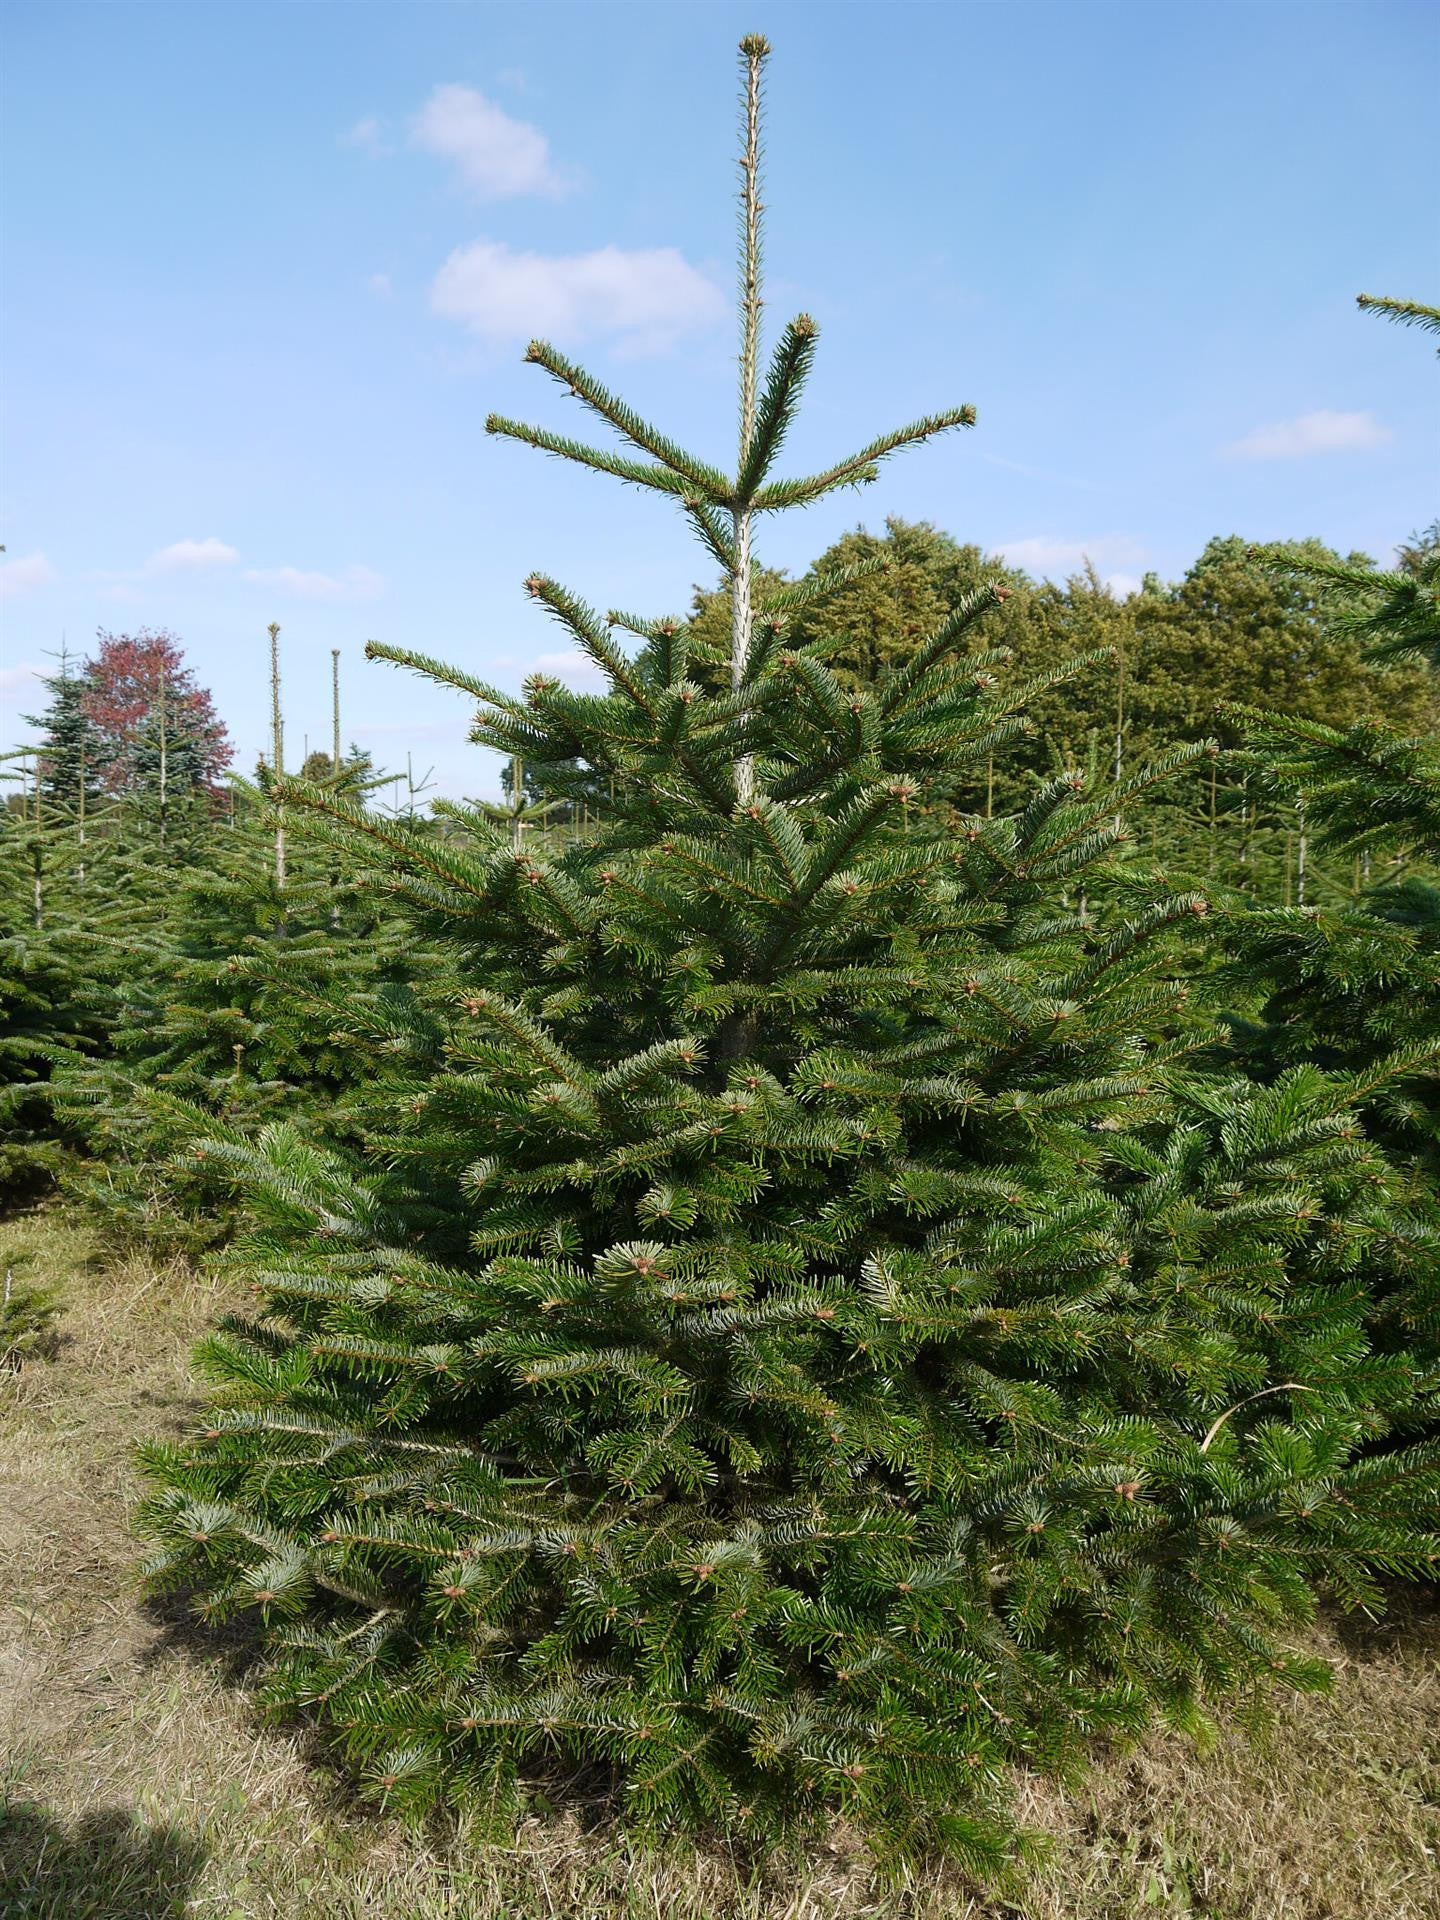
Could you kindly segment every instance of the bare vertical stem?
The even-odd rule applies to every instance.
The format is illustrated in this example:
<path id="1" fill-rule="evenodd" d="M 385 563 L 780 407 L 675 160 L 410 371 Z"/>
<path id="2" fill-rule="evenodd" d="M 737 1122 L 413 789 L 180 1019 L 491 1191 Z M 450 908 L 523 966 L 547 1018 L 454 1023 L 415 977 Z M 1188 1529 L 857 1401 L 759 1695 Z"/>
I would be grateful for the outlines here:
<path id="1" fill-rule="evenodd" d="M 283 719 L 278 644 L 280 629 L 278 623 L 271 623 L 268 628 L 270 639 L 272 709 L 272 774 L 277 781 L 283 779 Z M 277 890 L 283 892 L 286 885 L 286 850 L 283 811 L 277 811 L 275 835 L 275 879 Z"/>
<path id="2" fill-rule="evenodd" d="M 761 72 L 770 48 L 763 36 L 749 35 L 740 44 L 745 63 L 745 140 L 741 163 L 741 200 L 742 240 L 741 259 L 740 462 L 743 467 L 750 453 L 755 421 L 758 380 L 759 334 L 761 307 L 761 223 L 762 205 L 759 197 Z"/>
<path id="3" fill-rule="evenodd" d="M 1116 713 L 1113 764 L 1113 782 L 1118 789 L 1123 771 L 1123 740 L 1125 716 L 1126 672 L 1126 651 L 1123 642 L 1117 646 L 1117 670 Z M 1122 823 L 1121 815 L 1117 812 L 1114 823 L 1116 830 L 1120 830 Z"/>
<path id="4" fill-rule="evenodd" d="M 1308 837 L 1304 802 L 1301 798 L 1296 804 L 1297 824 L 1297 861 L 1296 904 L 1302 908 L 1306 905 L 1308 857 Z"/>
<path id="5" fill-rule="evenodd" d="M 770 49 L 762 35 L 748 35 L 739 46 L 744 62 L 744 143 L 741 160 L 741 242 L 740 297 L 741 316 L 739 469 L 743 471 L 750 454 L 756 420 L 761 294 L 760 112 L 762 67 Z M 734 557 L 732 576 L 732 687 L 738 694 L 746 677 L 753 629 L 751 586 L 751 510 L 737 503 L 733 513 Z M 754 758 L 747 754 L 739 758 L 734 769 L 737 798 L 742 806 L 751 803 L 755 791 Z"/>
<path id="6" fill-rule="evenodd" d="M 167 677 L 162 667 L 159 682 L 159 829 L 161 846 L 165 846 L 167 835 L 168 761 L 167 693 Z"/>
<path id="7" fill-rule="evenodd" d="M 82 740 L 79 757 L 78 826 L 78 844 L 82 850 L 86 843 L 86 820 L 85 813 L 87 761 L 84 745 Z M 77 869 L 79 885 L 84 886 L 86 875 L 86 864 L 82 856 Z"/>
<path id="8" fill-rule="evenodd" d="M 333 772 L 338 781 L 341 771 L 340 676 L 339 670 L 340 649 L 331 649 L 332 657 L 332 760 Z M 329 916 L 332 929 L 338 928 L 340 917 L 338 901 L 335 897 L 339 883 L 339 869 L 336 865 L 331 872 L 330 882 L 332 894 L 332 903 Z"/>
<path id="9" fill-rule="evenodd" d="M 1217 830 L 1217 796 L 1218 756 L 1211 758 L 1210 769 L 1209 800 L 1209 849 L 1207 870 L 1213 873 L 1216 864 Z"/>

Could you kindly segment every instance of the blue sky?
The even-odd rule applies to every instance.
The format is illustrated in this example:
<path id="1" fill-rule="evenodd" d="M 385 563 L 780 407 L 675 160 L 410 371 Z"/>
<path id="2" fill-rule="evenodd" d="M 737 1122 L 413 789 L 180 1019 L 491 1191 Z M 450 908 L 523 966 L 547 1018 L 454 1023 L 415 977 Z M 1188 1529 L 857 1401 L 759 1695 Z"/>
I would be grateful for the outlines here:
<path id="1" fill-rule="evenodd" d="M 1438 444 L 1434 358 L 1418 336 L 1356 316 L 1356 292 L 1437 297 L 1432 114 L 1440 76 L 1440 16 L 1426 0 L 1147 1 L 762 0 L 762 5 L 381 0 L 9 0 L 6 110 L 1 744 L 17 740 L 48 650 L 148 624 L 175 630 L 229 723 L 247 772 L 265 733 L 267 621 L 281 622 L 289 743 L 327 742 L 330 648 L 343 649 L 345 731 L 390 766 L 433 767 L 438 791 L 493 792 L 496 768 L 466 744 L 463 702 L 361 657 L 368 636 L 439 654 L 510 685 L 539 663 L 568 672 L 563 639 L 522 592 L 524 574 L 543 567 L 599 606 L 680 612 L 709 565 L 664 503 L 483 434 L 490 409 L 574 431 L 576 407 L 520 355 L 531 333 L 547 334 L 695 450 L 727 464 L 734 436 L 735 41 L 756 27 L 770 35 L 766 188 L 770 329 L 803 307 L 823 329 L 809 409 L 788 450 L 800 470 L 933 407 L 973 401 L 980 424 L 888 467 L 878 485 L 767 526 L 761 558 L 799 570 L 849 524 L 921 516 L 1056 578 L 1089 554 L 1122 591 L 1147 568 L 1178 575 L 1212 533 L 1320 537 L 1380 554 L 1435 513 Z"/>

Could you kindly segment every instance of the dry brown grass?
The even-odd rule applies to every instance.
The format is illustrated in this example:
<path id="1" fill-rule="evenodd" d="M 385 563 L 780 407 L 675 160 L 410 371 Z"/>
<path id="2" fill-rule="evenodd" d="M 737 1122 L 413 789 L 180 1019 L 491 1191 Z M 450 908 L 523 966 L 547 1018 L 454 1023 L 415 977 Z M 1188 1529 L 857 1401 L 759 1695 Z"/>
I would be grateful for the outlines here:
<path id="1" fill-rule="evenodd" d="M 7 1920 L 269 1920 L 860 1920 L 1130 1920 L 1149 1914 L 1223 1920 L 1440 1920 L 1440 1613 L 1416 1604 L 1378 1632 L 1328 1625 L 1313 1640 L 1336 1668 L 1333 1695 L 1281 1706 L 1260 1738 L 1229 1734 L 1208 1757 L 1171 1738 L 1101 1759 L 1080 1792 L 1066 1796 L 1041 1781 L 1022 1786 L 1024 1816 L 1052 1836 L 1050 1857 L 1010 1902 L 984 1898 L 947 1876 L 901 1891 L 884 1887 L 843 1833 L 809 1859 L 747 1872 L 721 1852 L 640 1850 L 612 1829 L 586 1834 L 569 1818 L 528 1821 L 513 1849 L 467 1845 L 463 1834 L 441 1845 L 359 1811 L 328 1774 L 308 1762 L 298 1738 L 258 1726 L 233 1675 L 138 1606 L 126 1512 L 135 1492 L 130 1443 L 181 1424 L 192 1399 L 187 1347 L 219 1306 L 213 1285 L 180 1267 L 157 1269 L 138 1259 L 97 1265 L 78 1230 L 54 1213 L 0 1226 L 0 1264 L 28 1255 L 27 1275 L 65 1290 L 58 1353 L 0 1381 L 0 1728 L 9 1819 L 0 1827 L 0 1911 Z"/>

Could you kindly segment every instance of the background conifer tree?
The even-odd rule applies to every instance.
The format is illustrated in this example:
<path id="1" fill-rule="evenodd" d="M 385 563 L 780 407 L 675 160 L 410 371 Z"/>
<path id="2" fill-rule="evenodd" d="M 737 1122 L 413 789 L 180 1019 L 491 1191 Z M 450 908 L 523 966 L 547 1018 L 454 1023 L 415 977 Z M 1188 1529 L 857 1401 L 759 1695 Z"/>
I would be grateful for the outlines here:
<path id="1" fill-rule="evenodd" d="M 845 683 L 828 664 L 834 636 L 796 644 L 794 620 L 873 563 L 786 585 L 757 569 L 751 543 L 763 516 L 872 477 L 886 456 L 974 420 L 968 405 L 921 419 L 804 478 L 775 474 L 818 336 L 801 315 L 760 370 L 759 94 L 765 42 L 743 41 L 740 450 L 730 473 L 691 454 L 544 342 L 527 356 L 620 437 L 622 451 L 494 417 L 489 430 L 672 498 L 729 583 L 725 670 L 692 674 L 685 620 L 597 613 L 546 574 L 527 589 L 604 673 L 605 692 L 583 696 L 537 674 L 514 697 L 423 656 L 371 646 L 476 701 L 476 739 L 544 775 L 549 795 L 614 794 L 591 837 L 519 843 L 490 809 L 445 808 L 441 826 L 379 817 L 301 781 L 280 784 L 288 816 L 359 858 L 449 956 L 443 1067 L 385 1093 L 367 1160 L 327 1154 L 291 1131 L 209 1148 L 249 1185 L 260 1223 L 241 1257 L 259 1301 L 203 1349 L 217 1398 L 201 1434 L 150 1455 L 155 1584 L 187 1588 L 204 1618 L 256 1614 L 271 1656 L 271 1699 L 325 1723 L 373 1792 L 402 1809 L 458 1798 L 508 1821 L 524 1777 L 548 1769 L 612 1781 L 635 1818 L 709 1820 L 768 1837 L 843 1809 L 897 1857 L 944 1845 L 984 1873 L 1007 1856 L 1006 1765 L 1064 1767 L 1097 1730 L 1203 1724 L 1208 1700 L 1260 1679 L 1310 1686 L 1324 1677 L 1285 1640 L 1323 1581 L 1354 1601 L 1433 1558 L 1434 1450 L 1362 1453 L 1416 1405 L 1408 1356 L 1370 1351 L 1356 1268 L 1396 1225 L 1386 1166 L 1361 1134 L 1347 1077 L 1295 1068 L 1269 1084 L 1205 1071 L 1166 933 L 1204 915 L 1198 895 L 1159 895 L 1103 933 L 1065 901 L 1123 839 L 1116 812 L 1205 749 L 1189 745 L 1095 795 L 1074 770 L 1037 784 L 1023 808 L 941 832 L 916 815 L 920 797 L 953 798 L 1022 726 L 1026 687 L 1001 684 L 983 628 L 997 595 L 978 586 L 871 687 Z"/>
<path id="2" fill-rule="evenodd" d="M 100 810 L 103 799 L 101 773 L 104 757 L 101 737 L 87 708 L 87 681 L 83 670 L 71 672 L 69 658 L 63 658 L 58 674 L 41 677 L 40 683 L 51 697 L 43 714 L 24 716 L 27 723 L 40 729 L 41 736 L 37 751 L 41 793 L 48 806 L 80 821 L 88 813 L 92 816 Z"/>
<path id="3" fill-rule="evenodd" d="M 1377 1319 L 1390 1340 L 1417 1347 L 1440 1373 L 1440 1265 L 1431 1251 L 1440 1237 L 1440 869 L 1440 737 L 1434 727 L 1413 728 L 1414 714 L 1377 701 L 1379 717 L 1339 726 L 1300 714 L 1239 709 L 1254 774 L 1302 810 L 1314 843 L 1354 859 L 1357 898 L 1240 915 L 1229 922 L 1228 937 L 1237 962 L 1221 977 L 1264 995 L 1253 1020 L 1236 1022 L 1236 1047 L 1264 1072 L 1304 1059 L 1360 1071 L 1379 1059 L 1409 1058 L 1413 1071 L 1401 1080 L 1386 1076 L 1374 1089 L 1372 1120 L 1397 1164 L 1413 1173 L 1413 1203 L 1429 1224 L 1428 1238 L 1374 1279 Z M 1440 539 L 1433 528 L 1415 537 L 1393 570 L 1342 562 L 1293 547 L 1260 548 L 1255 556 L 1275 574 L 1315 598 L 1326 625 L 1383 672 L 1400 664 L 1417 666 L 1436 684 L 1440 661 Z M 1414 303 L 1361 297 L 1362 309 L 1440 334 L 1440 311 Z"/>

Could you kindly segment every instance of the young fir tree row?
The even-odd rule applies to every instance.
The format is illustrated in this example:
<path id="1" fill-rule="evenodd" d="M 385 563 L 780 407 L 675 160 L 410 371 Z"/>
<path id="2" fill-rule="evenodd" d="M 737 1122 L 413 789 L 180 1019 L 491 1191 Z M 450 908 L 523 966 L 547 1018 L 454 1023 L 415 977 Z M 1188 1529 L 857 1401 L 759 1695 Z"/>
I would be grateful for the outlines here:
<path id="1" fill-rule="evenodd" d="M 344 862 L 310 874 L 305 850 L 263 817 L 263 802 L 217 784 L 228 749 L 224 729 L 171 633 L 143 629 L 136 635 L 101 634 L 95 656 L 49 677 L 38 747 L 14 758 L 33 773 L 0 816 L 0 926 L 10 1000 L 0 1063 L 0 1193 L 16 1200 L 62 1174 L 104 1225 L 191 1247 L 232 1230 L 235 1198 L 173 1152 L 192 1120 L 183 1104 L 159 1109 L 149 1091 L 190 1092 L 249 1127 L 268 1111 L 334 1113 L 336 1026 L 311 1036 L 316 1072 L 293 1046 L 281 1071 L 265 1066 L 270 1027 L 247 1019 L 255 944 L 298 965 L 306 929 L 313 967 L 347 971 L 353 988 L 366 965 L 366 919 L 337 921 Z M 998 677 L 1023 685 L 1056 659 L 1088 652 L 1092 665 L 1030 695 L 1027 729 L 998 744 L 946 800 L 923 795 L 910 812 L 922 825 L 1020 808 L 1039 782 L 1076 765 L 1092 779 L 1118 778 L 1166 744 L 1217 733 L 1225 748 L 1129 802 L 1125 885 L 1149 871 L 1203 887 L 1256 954 L 1215 976 L 1249 1043 L 1266 994 L 1255 906 L 1320 907 L 1328 923 L 1353 911 L 1376 877 L 1416 898 L 1433 863 L 1420 846 L 1347 848 L 1316 832 L 1303 801 L 1242 751 L 1236 714 L 1257 702 L 1340 733 L 1378 719 L 1406 739 L 1435 733 L 1436 676 L 1419 661 L 1367 661 L 1356 625 L 1334 615 L 1303 576 L 1361 567 L 1311 540 L 1290 549 L 1283 569 L 1237 539 L 1211 540 L 1182 581 L 1119 598 L 1090 570 L 1060 587 L 1037 583 L 932 527 L 888 520 L 883 536 L 846 533 L 797 581 L 758 567 L 758 590 L 799 589 L 786 629 L 792 645 L 834 642 L 825 658 L 846 690 L 870 688 L 987 580 L 1007 591 Z M 608 782 L 593 772 L 578 796 L 550 796 L 544 767 L 515 758 L 501 772 L 525 803 L 502 808 L 509 832 L 532 844 L 584 836 L 609 803 Z M 1382 1020 L 1396 1039 L 1414 1016 L 1406 997 L 1372 991 L 1409 935 L 1393 914 L 1379 950 L 1364 906 L 1354 968 L 1338 1004 L 1347 1019 Z M 699 590 L 685 624 L 691 674 L 707 687 L 728 674 L 731 598 Z M 1402 551 L 1402 580 L 1419 578 L 1437 543 L 1433 528 Z M 1074 897 L 1103 920 L 1117 875 Z M 1204 975 L 1216 943 L 1208 932 L 1189 942 L 1189 965 Z M 294 870 L 278 904 L 270 877 L 273 850 Z M 322 778 L 343 765 L 337 729 L 332 753 L 308 756 Z M 1296 1056 L 1302 1029 L 1261 1021 Z M 816 582 L 847 568 L 846 582 L 816 595 Z M 369 777 L 352 752 L 346 781 Z M 315 882 L 313 926 L 301 896 Z M 95 937 L 108 914 L 115 937 Z"/>
<path id="2" fill-rule="evenodd" d="M 169 635 L 103 639 L 97 668 L 54 676 L 42 750 L 26 756 L 26 786 L 0 820 L 0 1199 L 22 1204 L 56 1177 L 105 1231 L 193 1252 L 228 1236 L 237 1219 L 233 1190 L 189 1150 L 197 1129 L 220 1122 L 242 1137 L 278 1113 L 331 1142 L 363 1138 L 351 1099 L 359 1081 L 373 1089 L 378 1066 L 353 1035 L 366 1018 L 405 1018 L 428 957 L 397 945 L 400 930 L 325 851 L 303 844 L 277 864 L 277 822 L 263 766 L 259 785 L 233 780 L 222 795 L 198 751 L 183 751 L 188 699 L 205 720 L 207 738 L 224 737 Z M 364 756 L 339 754 L 335 754 L 311 756 L 310 771 L 340 793 L 363 794 L 379 784 Z M 100 717 L 120 712 L 126 725 L 97 724 L 80 695 L 100 690 Z"/>
<path id="3" fill-rule="evenodd" d="M 619 451 L 498 418 L 490 431 L 670 497 L 729 582 L 729 657 L 694 660 L 685 621 L 596 613 L 555 578 L 533 574 L 528 593 L 604 673 L 605 692 L 579 695 L 537 674 L 515 698 L 419 654 L 371 647 L 476 701 L 476 740 L 534 769 L 558 802 L 607 797 L 590 834 L 525 841 L 484 808 L 448 807 L 444 837 L 298 781 L 277 788 L 289 820 L 365 871 L 445 960 L 425 1010 L 441 1022 L 440 1064 L 378 1086 L 360 1160 L 276 1121 L 254 1140 L 219 1131 L 198 1149 L 248 1187 L 258 1224 L 234 1258 L 256 1300 L 203 1348 L 216 1398 L 200 1433 L 149 1454 L 153 1584 L 188 1591 L 203 1618 L 259 1620 L 275 1705 L 320 1724 L 379 1798 L 402 1810 L 461 1800 L 505 1824 L 536 1774 L 609 1783 L 636 1819 L 700 1821 L 774 1837 L 845 1811 L 894 1859 L 947 1847 L 979 1872 L 999 1871 L 1013 1843 L 1004 1789 L 1010 1764 L 1066 1769 L 1097 1732 L 1202 1726 L 1217 1701 L 1253 1684 L 1319 1685 L 1290 1632 L 1325 1592 L 1376 1605 L 1379 1581 L 1431 1569 L 1440 1448 L 1414 1436 L 1436 1407 L 1434 1355 L 1372 1338 L 1369 1275 L 1433 1263 L 1434 1241 L 1360 1112 L 1434 1061 L 1433 1043 L 1327 1069 L 1304 1061 L 1253 1075 L 1195 1010 L 1173 930 L 1208 924 L 1205 895 L 1122 878 L 1127 807 L 1207 756 L 1200 741 L 1099 788 L 1067 768 L 989 818 L 964 798 L 1066 667 L 1014 686 L 1000 677 L 1002 587 L 977 587 L 871 686 L 832 671 L 833 638 L 794 639 L 797 616 L 866 575 L 868 561 L 803 584 L 769 584 L 752 551 L 762 518 L 872 476 L 886 457 L 975 420 L 961 405 L 880 437 L 815 474 L 784 479 L 778 464 L 817 345 L 813 320 L 793 320 L 762 370 L 758 150 L 764 41 L 743 41 L 740 447 L 731 471 L 692 455 L 547 344 L 528 356 L 619 438 Z"/>

